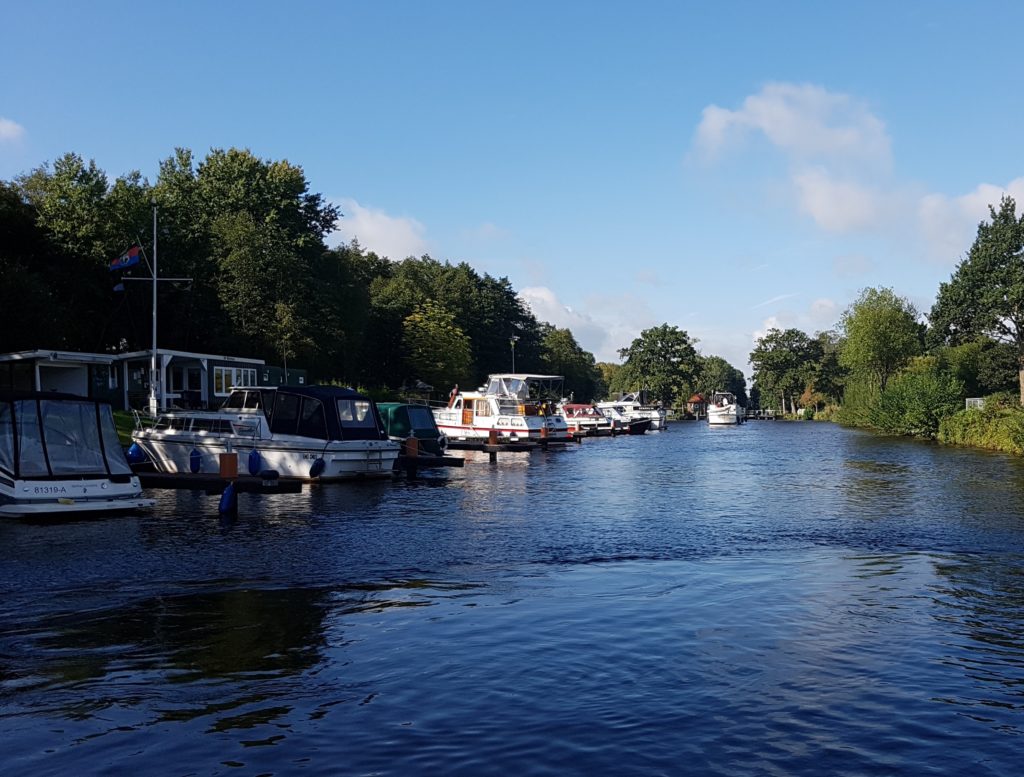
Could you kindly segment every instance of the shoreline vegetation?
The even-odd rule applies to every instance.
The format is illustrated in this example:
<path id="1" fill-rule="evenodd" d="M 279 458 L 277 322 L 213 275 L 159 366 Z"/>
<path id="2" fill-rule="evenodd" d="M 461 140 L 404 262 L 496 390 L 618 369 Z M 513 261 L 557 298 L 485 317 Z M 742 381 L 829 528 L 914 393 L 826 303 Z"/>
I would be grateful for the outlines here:
<path id="1" fill-rule="evenodd" d="M 339 209 L 311 189 L 302 168 L 287 161 L 264 160 L 243 149 L 212 149 L 202 160 L 181 147 L 161 163 L 155 184 L 133 171 L 111 182 L 95 163 L 70 152 L 0 186 L 0 352 L 39 349 L 121 352 L 150 348 L 151 293 L 147 265 L 158 233 L 160 276 L 179 280 L 159 287 L 161 348 L 241 355 L 305 367 L 316 382 L 356 386 L 376 399 L 445 398 L 453 385 L 479 386 L 488 374 L 510 371 L 563 375 L 566 399 L 584 403 L 637 390 L 684 418 L 700 412 L 701 397 L 727 390 L 749 408 L 775 411 L 779 417 L 825 420 L 883 432 L 1024 455 L 1024 219 L 1009 196 L 989 208 L 990 219 L 979 224 L 975 241 L 926 314 L 890 288 L 864 288 L 832 329 L 810 335 L 795 328 L 769 330 L 754 342 L 750 391 L 743 373 L 718 356 L 701 354 L 696 338 L 668 323 L 646 329 L 618 353 L 619 363 L 597 362 L 569 330 L 540 320 L 507 278 L 478 273 L 466 260 L 455 264 L 426 256 L 389 258 L 366 250 L 355 240 L 329 248 L 326 240 L 345 224 Z M 964 410 L 967 398 L 984 398 L 981 408 Z"/>

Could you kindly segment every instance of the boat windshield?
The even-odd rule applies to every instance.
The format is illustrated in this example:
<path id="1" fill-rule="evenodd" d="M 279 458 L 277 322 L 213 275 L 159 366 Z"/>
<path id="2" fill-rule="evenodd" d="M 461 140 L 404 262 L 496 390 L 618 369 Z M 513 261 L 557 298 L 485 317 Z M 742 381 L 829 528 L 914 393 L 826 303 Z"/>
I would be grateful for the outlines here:
<path id="1" fill-rule="evenodd" d="M 436 425 L 433 415 L 428 407 L 418 406 L 409 406 L 407 409 L 410 427 L 416 430 L 432 430 L 436 429 Z"/>
<path id="2" fill-rule="evenodd" d="M 109 406 L 87 401 L 29 399 L 0 404 L 0 467 L 23 478 L 128 475 L 131 471 L 120 445 Z"/>
<path id="3" fill-rule="evenodd" d="M 343 427 L 368 427 L 372 428 L 376 426 L 376 421 L 372 412 L 370 400 L 361 399 L 342 399 L 337 399 L 338 418 Z"/>

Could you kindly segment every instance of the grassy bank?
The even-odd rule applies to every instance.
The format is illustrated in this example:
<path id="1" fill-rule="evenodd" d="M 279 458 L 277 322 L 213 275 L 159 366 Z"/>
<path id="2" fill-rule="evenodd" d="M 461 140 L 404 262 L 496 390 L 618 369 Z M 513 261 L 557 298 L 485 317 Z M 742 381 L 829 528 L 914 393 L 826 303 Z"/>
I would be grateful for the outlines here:
<path id="1" fill-rule="evenodd" d="M 1018 455 L 1024 455 L 1024 409 L 1010 396 L 996 395 L 988 398 L 984 409 L 969 409 L 960 411 L 943 419 L 939 427 L 938 438 L 943 443 L 983 448 Z"/>
<path id="2" fill-rule="evenodd" d="M 126 446 L 131 444 L 131 433 L 134 428 L 134 417 L 130 411 L 113 411 L 115 425 L 118 434 L 119 440 L 122 445 Z"/>

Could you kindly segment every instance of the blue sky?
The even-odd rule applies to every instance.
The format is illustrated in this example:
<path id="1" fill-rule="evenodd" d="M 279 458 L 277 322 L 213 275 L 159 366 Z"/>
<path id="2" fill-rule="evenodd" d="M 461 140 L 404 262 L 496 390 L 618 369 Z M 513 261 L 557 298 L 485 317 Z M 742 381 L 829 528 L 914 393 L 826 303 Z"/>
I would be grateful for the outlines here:
<path id="1" fill-rule="evenodd" d="M 699 338 L 702 352 L 722 355 L 745 372 L 753 338 L 773 325 L 814 331 L 832 326 L 863 286 L 890 286 L 927 312 L 938 288 L 970 245 L 978 222 L 1005 191 L 1024 202 L 1024 168 L 1019 141 L 1023 109 L 1017 66 L 1024 5 L 1018 2 L 786 3 L 424 2 L 22 3 L 0 0 L 0 178 L 8 179 L 71 150 L 93 159 L 113 177 L 135 168 L 151 179 L 173 148 L 247 147 L 262 157 L 301 163 L 314 189 L 340 205 L 346 214 L 333 241 L 358 240 L 393 259 L 425 253 L 509 278 L 541 319 L 569 328 L 600 359 L 610 359 L 644 328 L 668 321 Z"/>

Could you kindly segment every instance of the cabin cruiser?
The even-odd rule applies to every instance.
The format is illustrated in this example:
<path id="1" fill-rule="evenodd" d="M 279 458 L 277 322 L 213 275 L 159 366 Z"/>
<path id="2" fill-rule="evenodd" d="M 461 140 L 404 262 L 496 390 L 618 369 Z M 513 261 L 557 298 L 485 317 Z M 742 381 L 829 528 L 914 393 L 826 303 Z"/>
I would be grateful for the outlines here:
<path id="1" fill-rule="evenodd" d="M 616 427 L 612 420 L 601 413 L 593 404 L 563 403 L 559 409 L 571 432 L 580 432 L 595 436 L 604 436 L 611 435 Z"/>
<path id="2" fill-rule="evenodd" d="M 377 408 L 390 439 L 401 444 L 414 437 L 417 441 L 417 452 L 433 456 L 445 456 L 448 438 L 439 430 L 430 407 L 424 404 L 384 402 L 377 404 Z"/>
<path id="3" fill-rule="evenodd" d="M 625 394 L 621 399 L 597 403 L 597 407 L 604 413 L 607 408 L 623 416 L 628 421 L 644 419 L 650 419 L 650 430 L 659 430 L 667 428 L 666 410 L 658 404 L 649 403 L 646 398 L 646 392 L 640 391 Z"/>
<path id="4" fill-rule="evenodd" d="M 463 392 L 453 388 L 447 407 L 433 407 L 433 412 L 438 428 L 451 439 L 468 440 L 487 440 L 493 431 L 500 440 L 514 442 L 545 439 L 556 441 L 571 440 L 571 435 L 565 420 L 556 410 L 556 398 L 561 392 L 562 376 L 522 374 L 495 374 L 489 376 L 487 384 L 476 391 Z"/>
<path id="5" fill-rule="evenodd" d="M 351 389 L 331 386 L 288 387 L 235 387 L 218 411 L 172 411 L 158 417 L 154 426 L 137 428 L 132 438 L 159 471 L 173 473 L 219 472 L 219 454 L 236 452 L 252 476 L 271 469 L 283 478 L 328 481 L 360 477 L 390 477 L 401 446 L 389 440 L 373 400 Z"/>
<path id="6" fill-rule="evenodd" d="M 143 498 L 138 477 L 133 474 L 120 444 L 109 404 L 75 395 L 50 392 L 0 392 L 0 516 L 25 517 L 44 515 L 54 517 L 66 514 L 135 510 L 152 506 L 155 500 Z"/>
<path id="7" fill-rule="evenodd" d="M 740 424 L 744 418 L 743 409 L 738 403 L 734 394 L 727 392 L 714 392 L 707 406 L 707 417 L 709 424 L 715 425 Z"/>
<path id="8" fill-rule="evenodd" d="M 635 417 L 628 413 L 625 407 L 608 403 L 599 403 L 599 412 L 607 418 L 616 432 L 637 435 L 643 434 L 651 429 L 651 417 Z"/>

